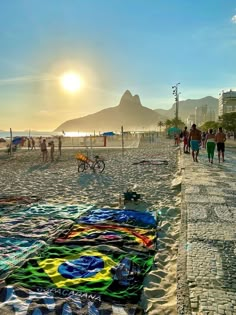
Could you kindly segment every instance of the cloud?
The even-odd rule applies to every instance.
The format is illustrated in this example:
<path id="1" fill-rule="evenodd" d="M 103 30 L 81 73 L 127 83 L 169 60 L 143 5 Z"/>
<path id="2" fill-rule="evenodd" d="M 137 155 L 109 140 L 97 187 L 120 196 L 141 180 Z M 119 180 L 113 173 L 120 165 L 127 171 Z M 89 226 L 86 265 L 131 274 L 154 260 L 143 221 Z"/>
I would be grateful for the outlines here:
<path id="1" fill-rule="evenodd" d="M 32 82 L 45 81 L 49 81 L 57 79 L 53 76 L 44 75 L 38 76 L 33 76 L 27 75 L 25 76 L 17 77 L 2 79 L 0 79 L 0 85 L 4 85 L 20 83 Z"/>
<path id="2" fill-rule="evenodd" d="M 236 24 L 236 15 L 234 15 L 231 19 L 232 23 L 235 24 Z"/>

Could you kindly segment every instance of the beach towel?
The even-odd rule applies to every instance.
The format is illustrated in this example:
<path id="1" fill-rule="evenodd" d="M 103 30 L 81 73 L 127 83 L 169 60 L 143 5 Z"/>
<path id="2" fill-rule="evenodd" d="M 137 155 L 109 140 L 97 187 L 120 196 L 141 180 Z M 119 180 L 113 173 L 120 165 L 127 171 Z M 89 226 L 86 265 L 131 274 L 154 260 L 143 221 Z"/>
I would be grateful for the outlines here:
<path id="1" fill-rule="evenodd" d="M 13 216 L 15 212 L 20 211 L 24 209 L 25 209 L 25 204 L 24 206 L 19 204 L 13 203 L 15 204 L 7 203 L 9 204 L 4 203 L 0 203 L 0 217 L 4 217 L 4 216 L 13 214 Z"/>
<path id="2" fill-rule="evenodd" d="M 155 228 L 157 224 L 155 219 L 150 212 L 134 210 L 122 209 L 118 209 L 102 208 L 100 209 L 92 209 L 81 215 L 76 221 L 76 223 L 89 224 L 111 224 L 123 226 L 137 227 L 146 228 Z"/>
<path id="3" fill-rule="evenodd" d="M 15 211 L 11 211 L 8 216 L 15 217 L 22 217 L 27 218 L 27 217 L 31 218 L 36 217 L 45 217 L 61 219 L 75 219 L 77 218 L 83 213 L 89 209 L 90 209 L 94 207 L 90 205 L 70 205 L 50 204 L 33 204 L 33 205 L 23 208 L 18 209 Z"/>
<path id="4" fill-rule="evenodd" d="M 20 237 L 35 239 L 48 240 L 53 239 L 63 232 L 67 231 L 71 228 L 73 224 L 73 220 L 47 218 L 43 217 L 24 218 L 20 217 L 14 217 L 16 218 L 8 217 L 2 217 L 0 220 L 0 232 L 2 236 L 15 237 L 19 238 Z"/>
<path id="5" fill-rule="evenodd" d="M 39 289 L 35 291 L 19 286 L 6 286 L 0 289 L 0 314 L 13 315 L 30 315 L 28 314 L 41 315 L 47 314 L 54 315 L 115 315 L 142 315 L 143 313 L 142 309 L 136 304 L 131 304 L 127 303 L 123 304 L 105 302 L 101 300 L 101 296 L 96 294 L 86 294 L 68 290 L 52 289 Z"/>
<path id="6" fill-rule="evenodd" d="M 112 244 L 119 247 L 122 247 L 122 249 L 128 248 L 129 250 L 144 251 L 149 251 L 155 249 L 156 233 L 156 229 L 148 229 L 134 228 L 124 227 L 113 225 L 85 225 L 75 224 L 69 233 L 61 236 L 54 241 L 55 243 L 62 244 L 78 244 L 83 245 Z"/>
<path id="7" fill-rule="evenodd" d="M 103 299 L 116 299 L 123 302 L 132 301 L 138 301 L 143 287 L 142 283 L 144 276 L 152 267 L 153 257 L 139 254 L 128 254 L 123 251 L 111 246 L 107 246 L 103 245 L 94 247 L 90 246 L 79 247 L 65 246 L 49 246 L 40 253 L 40 258 L 27 261 L 21 268 L 19 268 L 6 279 L 6 284 L 15 284 L 35 290 L 42 288 L 64 289 L 89 294 L 101 294 Z"/>
<path id="8" fill-rule="evenodd" d="M 36 202 L 40 200 L 40 198 L 36 196 L 7 196 L 1 195 L 0 198 L 0 202 L 1 206 L 3 204 L 9 205 L 16 204 L 30 204 Z"/>
<path id="9" fill-rule="evenodd" d="M 31 204 L 36 202 L 40 200 L 40 198 L 36 196 L 14 196 L 0 195 L 0 216 L 4 216 L 9 213 L 13 213 L 14 211 L 18 211 L 27 207 Z"/>
<path id="10" fill-rule="evenodd" d="M 24 239 L 9 237 L 11 238 L 5 237 L 0 237 L 0 279 L 2 279 L 16 267 L 22 265 L 26 259 L 37 253 L 41 247 L 45 245 L 46 243 L 40 240 Z"/>

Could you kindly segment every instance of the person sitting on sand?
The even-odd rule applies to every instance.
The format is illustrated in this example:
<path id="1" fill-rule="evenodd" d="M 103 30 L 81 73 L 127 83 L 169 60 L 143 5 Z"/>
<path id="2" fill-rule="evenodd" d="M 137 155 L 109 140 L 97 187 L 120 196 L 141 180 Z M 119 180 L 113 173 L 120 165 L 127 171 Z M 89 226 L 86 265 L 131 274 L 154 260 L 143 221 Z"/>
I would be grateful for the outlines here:
<path id="1" fill-rule="evenodd" d="M 220 164 L 220 155 L 222 155 L 222 162 L 226 161 L 224 159 L 225 143 L 226 139 L 226 135 L 223 133 L 222 128 L 223 127 L 219 127 L 218 132 L 215 136 L 215 139 L 217 143 L 218 159 Z"/>
<path id="2" fill-rule="evenodd" d="M 43 139 L 42 143 L 41 144 L 41 150 L 42 154 L 43 162 L 47 162 L 48 157 L 48 153 L 47 148 L 46 139 Z"/>
<path id="3" fill-rule="evenodd" d="M 213 163 L 215 147 L 216 146 L 215 141 L 215 135 L 213 133 L 213 129 L 209 129 L 208 132 L 208 134 L 206 136 L 206 145 L 208 156 L 208 158 L 209 162 Z"/>
<path id="4" fill-rule="evenodd" d="M 198 162 L 198 158 L 199 150 L 201 139 L 201 131 L 196 128 L 196 124 L 193 124 L 192 127 L 192 129 L 189 135 L 191 148 L 192 149 L 192 153 L 193 161 Z M 196 156 L 195 154 L 196 151 Z"/>

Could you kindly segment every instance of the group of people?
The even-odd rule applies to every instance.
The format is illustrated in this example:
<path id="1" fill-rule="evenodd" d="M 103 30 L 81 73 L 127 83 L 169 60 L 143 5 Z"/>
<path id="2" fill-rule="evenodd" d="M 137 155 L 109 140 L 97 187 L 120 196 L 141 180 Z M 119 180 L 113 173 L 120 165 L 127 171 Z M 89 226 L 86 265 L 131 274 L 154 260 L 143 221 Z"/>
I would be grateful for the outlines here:
<path id="1" fill-rule="evenodd" d="M 48 146 L 50 147 L 50 159 L 52 163 L 54 160 L 55 145 L 53 140 L 48 143 L 49 144 L 47 146 L 46 139 L 42 139 L 42 137 L 40 137 L 39 142 L 40 150 L 41 148 L 42 158 L 43 162 L 47 162 L 48 160 Z M 58 142 L 58 147 L 59 155 L 61 156 L 62 143 L 61 138 L 62 137 L 59 137 Z"/>
<path id="2" fill-rule="evenodd" d="M 198 162 L 198 158 L 200 146 L 205 147 L 207 151 L 209 163 L 213 163 L 215 148 L 217 146 L 218 155 L 218 159 L 219 163 L 225 161 L 224 154 L 225 150 L 225 146 L 226 136 L 221 127 L 219 127 L 218 132 L 214 133 L 213 129 L 209 129 L 208 132 L 203 134 L 200 130 L 196 128 L 196 124 L 193 124 L 189 133 L 186 126 L 179 136 L 183 139 L 184 149 L 184 153 L 190 153 L 190 148 L 192 151 L 192 157 L 194 162 Z"/>
<path id="3" fill-rule="evenodd" d="M 28 139 L 27 137 L 27 143 L 28 151 L 31 150 L 36 149 L 35 145 L 35 141 L 33 137 L 29 137 Z"/>

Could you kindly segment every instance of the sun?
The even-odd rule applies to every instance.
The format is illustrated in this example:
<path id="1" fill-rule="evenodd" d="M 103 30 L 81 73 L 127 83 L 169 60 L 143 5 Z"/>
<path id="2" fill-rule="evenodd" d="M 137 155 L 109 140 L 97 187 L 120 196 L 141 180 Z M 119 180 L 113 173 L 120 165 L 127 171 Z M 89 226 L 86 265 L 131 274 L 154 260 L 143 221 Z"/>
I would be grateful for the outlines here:
<path id="1" fill-rule="evenodd" d="M 82 83 L 81 79 L 79 75 L 73 72 L 67 72 L 62 75 L 60 79 L 61 86 L 67 91 L 71 93 L 74 93 L 81 89 L 81 85 Z"/>

